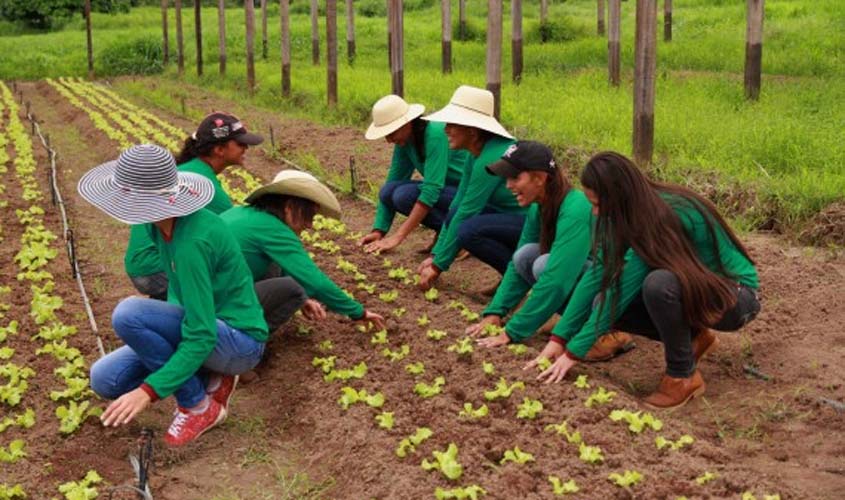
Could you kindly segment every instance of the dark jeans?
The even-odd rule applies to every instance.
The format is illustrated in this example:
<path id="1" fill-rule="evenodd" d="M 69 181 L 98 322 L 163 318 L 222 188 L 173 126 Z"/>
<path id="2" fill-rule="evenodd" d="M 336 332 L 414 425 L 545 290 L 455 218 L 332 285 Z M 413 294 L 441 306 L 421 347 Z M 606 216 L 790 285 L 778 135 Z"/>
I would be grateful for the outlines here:
<path id="1" fill-rule="evenodd" d="M 631 303 L 619 320 L 614 324 L 615 328 L 660 341 L 664 344 L 664 351 L 667 375 L 678 378 L 690 377 L 696 368 L 692 348 L 693 330 L 685 318 L 683 310 L 681 285 L 676 275 L 667 270 L 659 269 L 650 272 L 643 282 L 641 295 Z M 736 305 L 725 313 L 719 321 L 709 326 L 720 331 L 736 331 L 755 318 L 761 309 L 756 290 L 737 283 L 736 288 Z"/>
<path id="2" fill-rule="evenodd" d="M 494 268 L 501 274 L 505 273 L 515 251 L 525 222 L 526 215 L 490 212 L 486 208 L 483 213 L 466 219 L 458 229 L 458 244 L 480 260 Z"/>
<path id="3" fill-rule="evenodd" d="M 380 202 L 395 212 L 408 216 L 411 212 L 420 195 L 420 189 L 421 181 L 407 180 L 409 181 L 391 181 L 384 184 L 379 193 Z M 457 192 L 457 186 L 445 185 L 441 191 L 438 200 L 430 209 L 422 224 L 436 231 L 440 231 L 448 213 L 451 203 Z"/>
<path id="4" fill-rule="evenodd" d="M 276 277 L 255 282 L 255 290 L 263 310 L 269 333 L 271 334 L 292 317 L 302 306 L 308 298 L 304 289 L 292 277 Z"/>

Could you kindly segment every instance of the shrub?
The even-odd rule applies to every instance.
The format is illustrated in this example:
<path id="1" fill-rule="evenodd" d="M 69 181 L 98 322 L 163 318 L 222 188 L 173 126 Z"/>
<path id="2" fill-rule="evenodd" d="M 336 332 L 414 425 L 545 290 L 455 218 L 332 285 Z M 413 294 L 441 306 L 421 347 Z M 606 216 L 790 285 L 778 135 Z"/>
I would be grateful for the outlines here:
<path id="1" fill-rule="evenodd" d="M 99 72 L 104 75 L 141 74 L 151 74 L 163 72 L 163 52 L 161 41 L 158 37 L 146 36 L 119 42 L 105 48 L 99 58 L 100 66 Z"/>
<path id="2" fill-rule="evenodd" d="M 546 42 L 563 42 L 572 41 L 586 35 L 584 28 L 575 23 L 571 17 L 565 16 L 560 16 L 553 19 L 549 19 L 542 23 L 535 24 L 530 30 L 528 38 L 532 40 Z"/>

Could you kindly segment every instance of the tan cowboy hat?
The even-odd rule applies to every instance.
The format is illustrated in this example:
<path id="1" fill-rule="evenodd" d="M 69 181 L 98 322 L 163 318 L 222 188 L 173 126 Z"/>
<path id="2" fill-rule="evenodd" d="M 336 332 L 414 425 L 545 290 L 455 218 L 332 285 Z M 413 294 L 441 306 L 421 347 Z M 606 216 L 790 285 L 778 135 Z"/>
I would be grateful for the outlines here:
<path id="1" fill-rule="evenodd" d="M 311 174 L 293 169 L 281 170 L 275 177 L 272 182 L 254 191 L 244 200 L 249 204 L 262 196 L 269 194 L 277 194 L 300 197 L 315 202 L 319 207 L 319 212 L 327 217 L 340 218 L 341 208 L 337 199 L 330 189 L 323 184 Z"/>
<path id="2" fill-rule="evenodd" d="M 423 118 L 429 121 L 435 121 L 475 127 L 512 140 L 513 136 L 494 118 L 494 96 L 489 90 L 463 85 L 455 91 L 448 105 L 436 112 Z"/>
<path id="3" fill-rule="evenodd" d="M 381 98 L 373 105 L 372 114 L 373 120 L 365 134 L 365 138 L 369 140 L 374 140 L 382 138 L 395 131 L 405 124 L 422 115 L 425 109 L 424 105 L 418 104 L 408 104 L 402 97 L 392 94 Z"/>

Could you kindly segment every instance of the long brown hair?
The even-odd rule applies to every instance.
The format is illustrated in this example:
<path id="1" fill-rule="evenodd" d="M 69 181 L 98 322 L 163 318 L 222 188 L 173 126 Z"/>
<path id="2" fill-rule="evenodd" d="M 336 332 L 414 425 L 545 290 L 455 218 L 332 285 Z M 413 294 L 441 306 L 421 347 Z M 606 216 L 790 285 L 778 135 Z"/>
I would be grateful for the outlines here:
<path id="1" fill-rule="evenodd" d="M 318 205 L 313 201 L 300 197 L 278 194 L 266 194 L 254 200 L 251 204 L 255 208 L 266 212 L 276 217 L 294 230 L 294 226 L 308 227 L 311 222 L 318 211 Z M 285 208 L 290 206 L 293 220 L 289 221 L 285 219 Z"/>
<path id="2" fill-rule="evenodd" d="M 214 147 L 226 143 L 208 143 L 204 145 L 199 145 L 198 141 L 189 135 L 184 142 L 181 151 L 176 156 L 176 162 L 178 166 L 199 157 L 205 157 L 211 155 Z"/>
<path id="3" fill-rule="evenodd" d="M 547 173 L 543 203 L 540 206 L 541 224 L 539 241 L 541 253 L 548 253 L 553 243 L 556 236 L 556 228 L 560 207 L 567 195 L 571 189 L 571 184 L 560 168 L 556 168 L 553 172 Z"/>
<path id="4" fill-rule="evenodd" d="M 618 288 L 624 262 L 624 253 L 631 247 L 650 268 L 667 269 L 677 276 L 681 284 L 684 315 L 692 327 L 706 327 L 718 321 L 726 310 L 734 306 L 736 299 L 729 273 L 725 269 L 718 250 L 717 227 L 724 231 L 739 251 L 751 260 L 745 248 L 711 202 L 689 189 L 677 185 L 651 181 L 625 156 L 612 152 L 601 152 L 590 159 L 581 175 L 582 186 L 594 192 L 598 199 L 599 207 L 592 252 L 601 252 L 604 262 L 601 290 L 603 297 L 611 286 Z M 686 206 L 696 209 L 703 217 L 707 226 L 720 275 L 707 268 L 699 259 L 695 248 L 686 234 L 673 206 Z M 614 293 L 610 314 L 615 318 L 618 293 Z M 661 193 L 672 195 L 668 200 L 661 197 Z"/>

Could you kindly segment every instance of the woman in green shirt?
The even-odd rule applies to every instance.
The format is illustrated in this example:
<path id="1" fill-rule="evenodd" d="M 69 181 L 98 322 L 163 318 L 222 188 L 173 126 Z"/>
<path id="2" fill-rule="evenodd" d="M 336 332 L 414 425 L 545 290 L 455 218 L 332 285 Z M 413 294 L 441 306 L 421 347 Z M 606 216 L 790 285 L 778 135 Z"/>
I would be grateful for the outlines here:
<path id="1" fill-rule="evenodd" d="M 734 332 L 756 317 L 760 309 L 757 271 L 745 248 L 711 202 L 684 187 L 651 181 L 627 158 L 617 153 L 605 152 L 591 157 L 581 176 L 581 183 L 597 217 L 595 233 L 595 263 L 579 281 L 562 317 L 553 330 L 552 338 L 538 358 L 529 363 L 527 367 L 535 365 L 543 358 L 557 360 L 537 378 L 552 382 L 559 381 L 590 349 L 597 336 L 614 325 L 623 330 L 653 338 L 664 343 L 666 371 L 656 391 L 644 400 L 646 405 L 657 408 L 676 408 L 704 392 L 705 384 L 697 366 L 702 357 L 717 346 L 718 339 L 709 328 Z"/>
<path id="2" fill-rule="evenodd" d="M 223 213 L 221 217 L 226 222 L 239 244 L 257 288 L 284 291 L 287 287 L 274 284 L 280 281 L 289 280 L 304 288 L 309 300 L 303 308 L 303 313 L 313 319 L 325 319 L 325 313 L 320 304 L 327 306 L 330 310 L 347 316 L 354 320 L 372 321 L 379 329 L 384 328 L 384 317 L 366 309 L 358 302 L 348 296 L 318 268 L 303 247 L 299 235 L 303 230 L 311 227 L 314 216 L 318 213 L 335 218 L 340 216 L 340 206 L 333 193 L 310 174 L 295 170 L 283 170 L 277 174 L 273 182 L 258 189 L 246 198 L 247 205 L 233 208 Z M 290 316 L 282 300 L 282 306 L 266 312 L 269 323 L 273 324 L 275 315 Z M 280 272 L 286 277 L 280 278 L 268 277 L 268 270 L 271 275 Z"/>
<path id="3" fill-rule="evenodd" d="M 501 177 L 488 175 L 484 167 L 498 160 L 515 141 L 493 115 L 494 97 L 490 91 L 463 85 L 455 91 L 449 104 L 424 120 L 445 122 L 450 149 L 468 151 L 471 156 L 464 169 L 457 193 L 430 257 L 423 261 L 418 268 L 420 286 L 424 291 L 433 286 L 440 274 L 449 268 L 462 247 L 503 275 L 515 250 L 525 221 L 525 208 L 521 207 Z"/>
<path id="4" fill-rule="evenodd" d="M 194 133 L 186 139 L 182 150 L 176 157 L 178 171 L 198 174 L 208 179 L 214 187 L 214 194 L 212 200 L 205 208 L 215 213 L 219 214 L 232 207 L 233 203 L 222 187 L 217 175 L 231 165 L 243 165 L 245 153 L 249 146 L 259 144 L 264 141 L 261 136 L 247 132 L 246 128 L 240 120 L 232 115 L 216 111 L 204 118 Z M 167 300 L 167 277 L 162 267 L 154 245 L 145 232 L 143 225 L 133 225 L 130 229 L 130 235 L 124 259 L 126 271 L 136 289 L 141 293 L 160 300 Z"/>
<path id="5" fill-rule="evenodd" d="M 372 113 L 373 121 L 364 135 L 369 141 L 383 138 L 394 146 L 391 164 L 386 180 L 379 193 L 379 199 L 372 231 L 359 240 L 359 245 L 365 245 L 366 252 L 378 252 L 390 250 L 400 245 L 409 234 L 420 224 L 439 232 L 456 192 L 468 155 L 464 150 L 450 150 L 443 123 L 426 121 L 420 118 L 425 108 L 419 104 L 409 104 L 397 95 L 388 95 L 378 100 L 373 107 Z M 395 232 L 387 236 L 397 211 L 408 217 Z M 415 170 L 421 176 L 422 180 L 411 180 Z"/>

